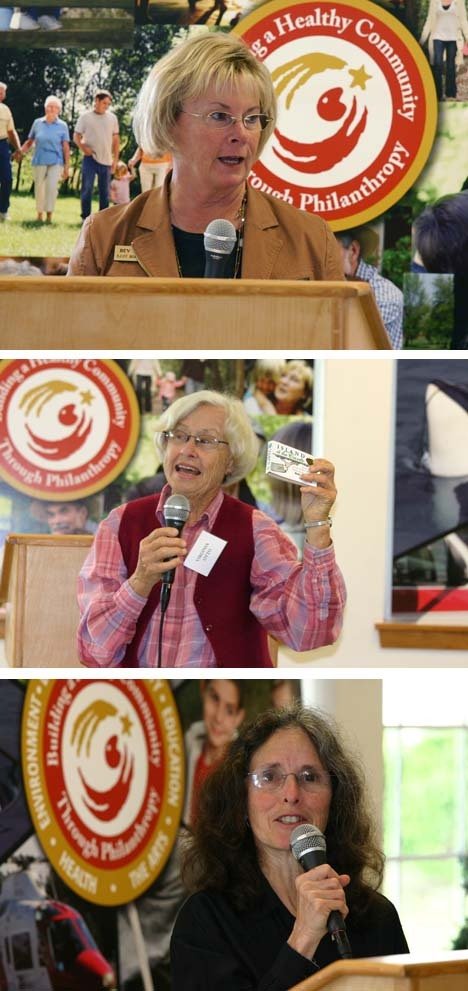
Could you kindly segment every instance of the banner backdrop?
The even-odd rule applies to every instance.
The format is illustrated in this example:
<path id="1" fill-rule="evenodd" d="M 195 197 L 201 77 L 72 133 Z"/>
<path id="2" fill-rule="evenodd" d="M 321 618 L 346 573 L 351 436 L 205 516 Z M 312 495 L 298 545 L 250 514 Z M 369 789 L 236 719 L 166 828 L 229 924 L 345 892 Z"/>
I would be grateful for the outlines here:
<path id="1" fill-rule="evenodd" d="M 180 846 L 196 813 L 200 760 L 214 768 L 242 722 L 268 707 L 289 704 L 297 697 L 299 682 L 284 680 L 209 680 L 102 679 L 3 680 L 0 700 L 0 911 L 2 922 L 0 945 L 0 991 L 76 991 L 169 989 L 169 940 L 175 917 L 185 895 L 180 873 Z"/>
<path id="2" fill-rule="evenodd" d="M 280 111 L 277 127 L 249 178 L 250 184 L 301 208 L 321 214 L 336 231 L 358 237 L 361 261 L 387 279 L 385 299 L 399 309 L 398 333 L 390 334 L 396 348 L 401 344 L 402 309 L 404 348 L 465 349 L 468 339 L 468 288 L 453 272 L 453 237 L 442 244 L 442 260 L 422 262 L 414 235 L 414 223 L 426 206 L 433 206 L 445 195 L 461 195 L 467 179 L 468 22 L 457 4 L 456 39 L 445 49 L 437 34 L 435 0 L 357 0 L 353 3 L 311 0 L 270 0 L 266 3 L 241 0 L 135 0 L 136 32 L 125 34 L 125 43 L 114 41 L 109 27 L 129 10 L 96 10 L 99 17 L 110 15 L 92 49 L 70 43 L 63 27 L 55 31 L 0 29 L 0 78 L 8 85 L 3 105 L 10 108 L 21 144 L 28 141 L 35 122 L 42 120 L 45 98 L 53 93 L 62 101 L 61 117 L 71 138 L 70 170 L 59 179 L 59 195 L 49 224 L 40 219 L 34 204 L 34 178 L 30 151 L 13 163 L 12 190 L 7 223 L 0 223 L 0 274 L 64 274 L 81 226 L 80 211 L 82 156 L 72 137 L 81 114 L 92 109 L 95 94 L 100 88 L 110 92 L 120 134 L 120 158 L 132 198 L 162 179 L 170 166 L 167 153 L 160 163 L 151 163 L 136 144 L 132 129 L 132 113 L 141 84 L 157 61 L 191 32 L 232 31 L 244 38 L 272 74 Z M 461 241 L 467 227 L 465 198 L 456 201 L 462 217 L 454 222 Z M 373 272 L 361 268 L 361 274 L 347 271 L 347 278 L 373 278 Z M 63 22 L 70 16 L 70 8 L 64 8 Z"/>
<path id="3" fill-rule="evenodd" d="M 257 467 L 250 476 L 229 492 L 264 509 L 301 541 L 303 534 L 297 488 L 265 476 L 266 442 L 274 437 L 306 452 L 312 451 L 314 380 L 313 363 L 302 359 L 148 359 L 143 357 L 121 361 L 86 359 L 28 359 L 0 361 L 0 545 L 8 532 L 92 533 L 105 515 L 118 504 L 161 490 L 166 480 L 155 451 L 154 438 L 158 417 L 176 398 L 208 387 L 228 392 L 241 398 L 258 439 L 259 454 Z"/>
<path id="4" fill-rule="evenodd" d="M 12 486 L 29 495 L 50 500 L 68 500 L 86 497 L 110 484 L 125 468 L 134 452 L 139 432 L 139 416 L 136 396 L 129 380 L 115 362 L 91 360 L 23 360 L 0 362 L 0 475 Z"/>
<path id="5" fill-rule="evenodd" d="M 427 60 L 411 35 L 399 22 L 375 5 L 362 0 L 356 4 L 325 2 L 313 4 L 298 0 L 287 3 L 275 0 L 257 7 L 234 28 L 271 72 L 279 107 L 278 121 L 273 137 L 251 175 L 250 184 L 298 207 L 321 215 L 334 229 L 341 230 L 372 221 L 397 202 L 415 182 L 429 155 L 435 133 L 437 106 L 434 84 Z"/>
<path id="6" fill-rule="evenodd" d="M 26 693 L 22 734 L 23 777 L 28 804 L 37 836 L 46 855 L 61 878 L 79 895 L 100 905 L 122 904 L 134 899 L 153 883 L 165 864 L 173 847 L 182 809 L 184 786 L 182 737 L 177 713 L 167 681 L 121 681 L 30 682 Z"/>

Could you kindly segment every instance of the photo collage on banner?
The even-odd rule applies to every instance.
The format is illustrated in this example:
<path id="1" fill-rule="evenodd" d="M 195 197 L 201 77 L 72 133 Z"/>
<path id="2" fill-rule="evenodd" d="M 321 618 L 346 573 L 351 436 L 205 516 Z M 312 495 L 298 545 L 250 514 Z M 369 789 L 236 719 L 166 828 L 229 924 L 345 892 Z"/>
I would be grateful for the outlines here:
<path id="1" fill-rule="evenodd" d="M 4 989 L 105 988 L 124 991 L 214 986 L 222 969 L 229 987 L 235 988 L 239 972 L 251 975 L 268 966 L 273 973 L 284 968 L 276 958 L 292 924 L 290 911 L 283 917 L 277 900 L 276 938 L 267 949 L 251 929 L 253 916 L 265 915 L 265 889 L 257 907 L 248 909 L 242 954 L 220 925 L 233 914 L 229 898 L 237 886 L 255 887 L 252 833 L 260 847 L 271 843 L 291 857 L 281 835 L 291 833 L 291 825 L 274 820 L 266 830 L 264 804 L 279 803 L 268 783 L 273 773 L 288 774 L 280 788 L 290 795 L 288 764 L 296 764 L 304 741 L 316 740 L 322 758 L 339 778 L 339 789 L 325 817 L 320 808 L 330 783 L 317 768 L 307 766 L 294 772 L 316 776 L 300 801 L 313 823 L 294 827 L 294 834 L 308 828 L 338 867 L 353 854 L 379 873 L 378 847 L 384 846 L 387 859 L 383 885 L 384 896 L 397 904 L 402 927 L 388 900 L 372 895 L 364 924 L 355 919 L 356 891 L 349 890 L 348 939 L 356 957 L 384 952 L 374 976 L 395 972 L 394 952 L 406 953 L 406 939 L 417 958 L 407 957 L 398 965 L 445 969 L 449 958 L 451 988 L 466 974 L 466 928 L 463 924 L 463 889 L 457 864 L 463 833 L 463 738 L 466 734 L 466 696 L 460 676 L 454 679 L 458 703 L 450 702 L 450 689 L 438 671 L 427 677 L 432 697 L 420 697 L 413 672 L 394 677 L 334 680 L 315 677 L 164 679 L 79 678 L 3 679 L 0 703 L 0 904 L 1 908 L 0 973 Z M 198 844 L 198 855 L 220 870 L 219 893 L 190 894 L 190 849 L 201 840 L 204 827 L 215 840 L 212 857 Z M 289 987 L 292 972 L 334 978 L 338 953 L 328 935 L 321 940 L 313 970 L 308 959 L 285 968 L 281 986 Z M 252 759 L 254 780 L 244 787 L 243 751 L 264 736 Z M 205 931 L 191 912 L 191 903 L 204 913 L 208 896 L 218 908 L 216 925 L 207 915 Z M 350 973 L 360 980 L 372 972 L 372 959 L 352 961 Z M 281 763 L 261 768 L 262 754 L 275 752 L 275 737 L 279 742 Z M 446 784 L 443 808 L 434 792 L 434 779 Z M 304 870 L 320 870 L 321 860 L 303 867 L 300 843 L 296 853 Z M 297 797 L 278 800 L 286 808 L 299 810 Z M 221 851 L 229 864 L 227 885 L 220 864 Z M 431 909 L 426 927 L 419 924 L 425 907 Z M 375 913 L 388 917 L 376 931 Z M 183 970 L 193 957 L 193 974 Z M 261 789 L 256 782 L 259 773 L 266 779 Z M 225 806 L 237 791 L 237 804 Z M 352 870 L 355 884 L 361 868 Z"/>
<path id="2" fill-rule="evenodd" d="M 0 40 L 0 99 L 3 105 L 2 190 L 0 241 L 0 257 L 3 273 L 63 275 L 85 215 L 90 184 L 105 163 L 82 148 L 85 114 L 95 111 L 95 93 L 103 92 L 99 113 L 113 114 L 113 134 L 119 133 L 118 159 L 112 154 L 111 203 L 122 204 L 162 181 L 170 165 L 170 154 L 151 155 L 137 144 L 132 129 L 132 111 L 143 80 L 157 60 L 190 35 L 217 31 L 242 37 L 272 73 L 279 109 L 278 126 L 248 178 L 250 186 L 325 218 L 338 236 L 346 278 L 371 283 L 388 340 L 386 347 L 414 349 L 454 349 L 465 348 L 467 309 L 463 276 L 465 257 L 466 118 L 468 102 L 467 22 L 463 3 L 452 4 L 443 32 L 455 32 L 456 41 L 439 40 L 435 24 L 437 0 L 347 4 L 311 4 L 312 15 L 305 15 L 299 0 L 283 5 L 240 0 L 152 2 L 81 5 L 81 0 L 68 7 L 7 7 L 2 0 Z M 110 176 L 102 174 L 99 204 L 108 200 L 103 188 Z M 306 125 L 311 111 L 315 125 Z"/>
<path id="3" fill-rule="evenodd" d="M 468 0 L 74 0 L 14 5 L 0 0 L 0 991 L 311 991 L 418 986 L 418 990 L 465 991 L 468 978 L 468 364 Z M 205 85 L 210 56 L 195 47 L 211 40 L 244 45 L 246 74 L 216 88 L 219 65 Z M 181 87 L 191 66 L 179 62 L 167 98 L 143 84 L 187 44 L 197 70 L 188 90 Z"/>
<path id="4" fill-rule="evenodd" d="M 277 475 L 265 474 L 268 442 L 272 441 L 293 447 L 307 455 L 313 450 L 314 361 L 281 357 L 252 359 L 147 358 L 142 356 L 127 360 L 67 359 L 0 361 L 3 445 L 0 454 L 1 535 L 2 549 L 8 533 L 93 534 L 104 517 L 114 508 L 137 498 L 161 492 L 167 481 L 154 442 L 160 418 L 176 400 L 207 388 L 237 396 L 242 402 L 258 443 L 258 459 L 248 476 L 231 485 L 227 479 L 224 490 L 261 509 L 301 543 L 304 536 L 298 486 L 282 479 L 283 466 Z M 101 418 L 111 400 L 116 414 L 108 424 Z M 55 426 L 55 435 L 50 437 L 51 421 Z"/>

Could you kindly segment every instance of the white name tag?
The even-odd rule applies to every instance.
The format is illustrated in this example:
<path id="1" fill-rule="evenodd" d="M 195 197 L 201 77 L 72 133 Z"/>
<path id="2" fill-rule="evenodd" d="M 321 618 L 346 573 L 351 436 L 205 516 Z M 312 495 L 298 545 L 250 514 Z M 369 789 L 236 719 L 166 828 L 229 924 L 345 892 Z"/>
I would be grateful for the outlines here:
<path id="1" fill-rule="evenodd" d="M 226 541 L 207 531 L 202 531 L 186 558 L 184 562 L 184 566 L 207 577 L 226 545 Z"/>
<path id="2" fill-rule="evenodd" d="M 138 260 L 132 245 L 115 245 L 114 250 L 114 260 L 123 262 L 128 261 L 130 262 Z"/>

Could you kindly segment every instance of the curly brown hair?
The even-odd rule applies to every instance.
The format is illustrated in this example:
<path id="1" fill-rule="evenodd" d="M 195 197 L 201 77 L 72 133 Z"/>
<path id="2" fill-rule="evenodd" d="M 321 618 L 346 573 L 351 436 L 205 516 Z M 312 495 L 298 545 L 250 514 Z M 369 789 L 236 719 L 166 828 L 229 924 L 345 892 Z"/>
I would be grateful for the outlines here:
<path id="1" fill-rule="evenodd" d="M 288 708 L 263 712 L 252 722 L 240 730 L 238 737 L 232 742 L 223 760 L 206 780 L 200 793 L 197 815 L 192 834 L 185 847 L 182 866 L 184 882 L 190 892 L 211 889 L 224 892 L 237 909 L 245 910 L 253 907 L 262 890 L 263 876 L 259 866 L 255 843 L 247 818 L 246 774 L 250 769 L 252 756 L 273 734 L 282 729 L 299 728 L 305 732 L 315 747 L 322 763 L 331 776 L 332 795 L 326 832 L 327 860 L 338 873 L 347 873 L 352 877 L 347 892 L 347 902 L 356 911 L 364 910 L 372 892 L 379 887 L 382 880 L 384 857 L 376 842 L 373 819 L 368 808 L 363 771 L 357 759 L 346 751 L 334 721 L 317 710 L 296 704 Z"/>

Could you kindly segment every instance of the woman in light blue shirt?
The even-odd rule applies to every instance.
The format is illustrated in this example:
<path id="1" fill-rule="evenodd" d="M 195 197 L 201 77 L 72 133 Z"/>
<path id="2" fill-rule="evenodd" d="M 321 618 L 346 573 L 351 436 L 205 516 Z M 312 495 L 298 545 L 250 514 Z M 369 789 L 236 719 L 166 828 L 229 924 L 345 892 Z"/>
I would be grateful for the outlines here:
<path id="1" fill-rule="evenodd" d="M 45 115 L 33 122 L 28 138 L 20 148 L 23 155 L 35 144 L 35 148 L 32 163 L 33 168 L 37 219 L 42 222 L 45 214 L 47 223 L 51 222 L 57 196 L 60 178 L 67 179 L 69 174 L 70 143 L 68 126 L 59 116 L 62 105 L 58 97 L 51 95 L 46 98 L 44 105 Z"/>
<path id="2" fill-rule="evenodd" d="M 0 10 L 0 31 L 9 29 L 11 20 L 13 15 L 13 7 L 2 7 Z"/>

